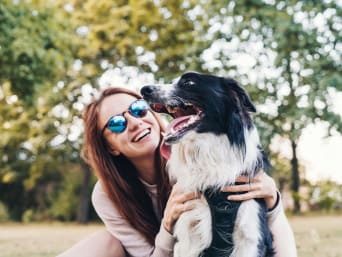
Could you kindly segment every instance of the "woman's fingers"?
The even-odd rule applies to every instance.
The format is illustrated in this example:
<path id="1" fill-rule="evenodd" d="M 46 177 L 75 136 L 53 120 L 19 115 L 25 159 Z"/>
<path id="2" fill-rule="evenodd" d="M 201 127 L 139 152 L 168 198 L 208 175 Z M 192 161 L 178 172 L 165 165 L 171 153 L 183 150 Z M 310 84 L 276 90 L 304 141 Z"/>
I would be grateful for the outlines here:
<path id="1" fill-rule="evenodd" d="M 247 176 L 240 176 L 236 178 L 235 182 L 240 183 L 246 183 L 251 182 L 249 177 Z"/>
<path id="2" fill-rule="evenodd" d="M 183 192 L 178 188 L 174 186 L 171 193 L 166 206 L 164 213 L 163 223 L 166 230 L 170 232 L 173 230 L 173 226 L 175 222 L 183 212 L 193 209 L 194 205 L 188 202 L 191 200 L 196 199 L 201 197 L 200 193 L 196 193 L 192 192 L 190 193 L 185 193 Z"/>
<path id="3" fill-rule="evenodd" d="M 194 205 L 189 203 L 190 202 L 184 202 L 184 203 L 176 205 L 175 208 L 174 215 L 175 213 L 174 218 L 178 218 L 182 213 L 193 209 L 194 207 Z"/>
<path id="4" fill-rule="evenodd" d="M 260 171 L 254 178 L 250 180 L 250 178 L 246 176 L 241 176 L 236 179 L 236 182 L 241 183 L 246 183 L 241 185 L 233 185 L 222 188 L 222 192 L 228 192 L 241 193 L 243 194 L 238 194 L 229 196 L 227 200 L 240 201 L 247 200 L 255 198 L 264 198 L 266 202 L 267 208 L 272 208 L 276 202 L 277 196 L 277 188 L 275 183 L 273 179 L 264 172 Z"/>
<path id="5" fill-rule="evenodd" d="M 237 185 L 227 186 L 222 189 L 223 192 L 242 192 L 251 191 L 260 190 L 261 188 L 261 187 L 260 183 L 253 183 L 249 184 Z"/>
<path id="6" fill-rule="evenodd" d="M 195 193 L 191 192 L 192 193 L 186 193 L 180 194 L 176 196 L 175 196 L 174 200 L 179 203 L 183 203 L 190 200 L 195 199 L 200 197 L 200 194 L 199 193 Z"/>
<path id="7" fill-rule="evenodd" d="M 257 198 L 257 193 L 254 191 L 252 191 L 247 193 L 241 194 L 237 194 L 228 196 L 228 200 L 235 201 L 243 201 L 252 199 Z"/>

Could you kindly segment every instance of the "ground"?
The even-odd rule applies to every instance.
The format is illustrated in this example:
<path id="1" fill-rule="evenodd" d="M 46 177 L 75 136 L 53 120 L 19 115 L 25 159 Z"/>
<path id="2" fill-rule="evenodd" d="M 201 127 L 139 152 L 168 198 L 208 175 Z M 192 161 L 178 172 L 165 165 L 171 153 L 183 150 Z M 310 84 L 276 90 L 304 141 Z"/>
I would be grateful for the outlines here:
<path id="1" fill-rule="evenodd" d="M 45 224 L 0 224 L 0 257 L 53 257 L 88 235 L 105 228 L 100 224 L 82 225 L 57 223 Z M 298 216 L 289 218 L 292 227 L 295 233 L 295 235 L 299 257 L 342 257 L 342 216 L 337 215 L 331 216 Z"/>

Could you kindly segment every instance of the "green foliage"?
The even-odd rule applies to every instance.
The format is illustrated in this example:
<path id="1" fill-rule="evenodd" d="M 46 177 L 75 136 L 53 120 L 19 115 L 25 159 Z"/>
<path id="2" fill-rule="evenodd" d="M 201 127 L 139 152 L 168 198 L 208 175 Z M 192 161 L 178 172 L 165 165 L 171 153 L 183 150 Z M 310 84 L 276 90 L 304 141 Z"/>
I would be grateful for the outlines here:
<path id="1" fill-rule="evenodd" d="M 312 209 L 315 210 L 319 209 L 320 210 L 330 211 L 339 209 L 340 211 L 342 207 L 342 185 L 339 184 L 335 182 L 327 180 L 323 180 L 316 183 L 316 184 L 312 186 L 310 196 L 311 194 L 311 198 L 309 201 L 310 204 Z"/>
<path id="2" fill-rule="evenodd" d="M 55 20 L 53 9 L 47 5 L 39 3 L 35 4 L 24 1 L 17 3 L 11 0 L 5 0 L 0 3 L 0 84 L 6 81 L 10 82 L 12 92 L 27 102 L 32 104 L 35 94 L 45 89 L 63 75 L 65 71 L 71 56 L 68 44 L 70 42 L 67 30 L 67 23 Z"/>
<path id="3" fill-rule="evenodd" d="M 0 200 L 0 223 L 5 222 L 9 220 L 9 215 L 7 206 L 2 202 Z"/>
<path id="4" fill-rule="evenodd" d="M 0 3 L 0 134 L 0 149 L 1 153 L 0 164 L 0 199 L 7 204 L 11 218 L 18 220 L 24 217 L 30 221 L 30 212 L 25 214 L 25 210 L 29 209 L 36 220 L 47 219 L 50 215 L 45 211 L 51 204 L 53 195 L 62 181 L 63 162 L 78 159 L 80 154 L 75 156 L 69 151 L 64 152 L 68 145 L 61 149 L 52 145 L 53 139 L 59 134 L 60 126 L 53 107 L 63 100 L 53 94 L 53 89 L 57 81 L 65 77 L 68 66 L 72 62 L 71 35 L 67 20 L 59 19 L 58 13 L 51 4 L 46 4 L 46 1 L 20 2 L 5 0 Z"/>
<path id="5" fill-rule="evenodd" d="M 340 90 L 342 83 L 340 38 L 341 8 L 335 1 L 324 2 L 310 1 L 265 1 L 200 1 L 162 0 L 158 1 L 140 0 L 124 1 L 96 0 L 19 1 L 5 0 L 0 3 L 0 189 L 0 199 L 7 207 L 10 218 L 27 221 L 55 219 L 67 220 L 75 219 L 83 173 L 79 155 L 82 142 L 81 111 L 87 102 L 85 90 L 88 86 L 93 93 L 97 89 L 99 76 L 108 69 L 122 69 L 127 66 L 137 67 L 140 72 L 152 72 L 157 80 L 168 81 L 186 70 L 208 71 L 233 76 L 246 86 L 253 100 L 261 108 L 266 103 L 273 106 L 271 112 L 259 112 L 255 118 L 265 147 L 276 134 L 296 143 L 306 125 L 322 120 L 328 121 L 331 127 L 330 132 L 341 131 L 341 117 L 331 111 L 331 89 Z M 271 154 L 278 181 L 284 183 L 291 180 L 289 162 Z M 231 60 L 234 53 L 255 55 L 255 63 L 248 72 L 241 71 Z M 313 20 L 323 14 L 325 20 L 324 29 L 315 28 Z M 299 14 L 306 18 L 309 26 L 297 20 Z M 204 58 L 211 52 L 213 64 Z M 237 48 L 221 47 L 236 42 Z M 259 50 L 254 52 L 253 44 L 261 45 Z M 249 72 L 257 75 L 255 79 L 251 79 Z M 260 72 L 265 68 L 268 72 Z"/>
<path id="6" fill-rule="evenodd" d="M 58 1 L 62 7 L 66 2 L 74 7 L 69 16 L 73 21 L 74 26 L 78 32 L 77 36 L 80 42 L 77 52 L 78 57 L 82 60 L 83 68 L 82 73 L 87 76 L 97 76 L 104 71 L 100 67 L 106 60 L 112 67 L 118 66 L 133 65 L 144 71 L 153 71 L 157 77 L 169 78 L 187 69 L 201 70 L 201 62 L 200 55 L 210 42 L 206 41 L 204 37 L 208 24 L 208 17 L 204 15 L 191 15 L 198 3 L 189 0 L 185 5 L 180 0 L 164 1 L 151 1 L 147 0 L 119 1 L 96 0 L 80 1 Z"/>
<path id="7" fill-rule="evenodd" d="M 272 168 L 271 172 L 272 171 L 271 175 L 278 183 L 279 188 L 280 192 L 284 189 L 285 185 L 289 183 L 290 180 L 291 182 L 291 167 L 290 163 L 288 159 L 280 156 L 280 155 L 276 153 L 272 153 L 269 157 L 271 161 Z"/>
<path id="8" fill-rule="evenodd" d="M 36 221 L 35 218 L 34 211 L 32 209 L 28 209 L 26 210 L 25 210 L 22 216 L 22 222 L 26 223 L 30 223 L 31 222 Z"/>
<path id="9" fill-rule="evenodd" d="M 263 142 L 268 142 L 276 135 L 290 140 L 293 154 L 292 161 L 292 176 L 294 195 L 294 199 L 298 201 L 299 179 L 298 164 L 296 156 L 298 141 L 304 129 L 310 124 L 322 121 L 326 121 L 331 125 L 327 134 L 337 132 L 342 133 L 342 121 L 341 116 L 332 111 L 332 102 L 333 92 L 341 89 L 342 74 L 340 41 L 342 34 L 340 28 L 342 23 L 341 16 L 341 5 L 336 1 L 271 1 L 256 1 L 245 0 L 241 1 L 230 1 L 225 11 L 232 15 L 231 30 L 233 37 L 241 43 L 262 43 L 263 47 L 258 53 L 248 53 L 249 49 L 238 48 L 241 52 L 256 56 L 256 63 L 253 69 L 267 68 L 269 72 L 265 74 L 257 74 L 257 82 L 248 87 L 252 97 L 259 104 L 268 103 L 267 111 L 257 117 L 256 121 L 262 135 Z M 222 61 L 229 61 L 223 52 L 220 57 Z M 248 74 L 241 76 L 243 82 L 249 79 Z M 220 21 L 228 20 L 222 16 Z M 296 209 L 300 203 L 296 202 Z"/>
<path id="10" fill-rule="evenodd" d="M 57 195 L 53 197 L 53 201 L 50 208 L 50 213 L 52 218 L 60 220 L 67 221 L 75 220 L 77 215 L 77 210 L 80 198 L 79 195 L 82 179 L 82 172 L 80 169 L 81 167 L 77 165 L 70 166 L 68 168 L 68 172 L 63 173 L 64 177 L 63 181 L 64 183 L 60 185 L 60 189 L 57 194 Z M 88 186 L 91 186 L 95 183 L 90 183 L 92 184 Z"/>

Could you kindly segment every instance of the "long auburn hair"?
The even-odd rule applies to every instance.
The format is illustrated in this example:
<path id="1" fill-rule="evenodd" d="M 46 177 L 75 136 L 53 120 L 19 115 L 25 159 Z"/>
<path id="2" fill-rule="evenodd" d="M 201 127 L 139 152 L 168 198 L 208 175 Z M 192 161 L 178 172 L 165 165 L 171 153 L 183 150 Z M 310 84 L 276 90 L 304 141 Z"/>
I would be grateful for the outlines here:
<path id="1" fill-rule="evenodd" d="M 99 107 L 103 100 L 110 95 L 122 93 L 130 95 L 138 99 L 142 98 L 139 94 L 132 90 L 116 87 L 104 90 L 101 94 L 98 100 L 91 102 L 85 109 L 83 114 L 84 128 L 84 140 L 82 152 L 82 156 L 89 165 L 91 166 L 103 187 L 110 200 L 116 207 L 122 216 L 137 230 L 144 236 L 151 245 L 154 245 L 155 237 L 159 230 L 160 224 L 153 209 L 152 201 L 148 194 L 145 187 L 139 179 L 137 171 L 133 164 L 123 155 L 115 156 L 110 153 L 105 139 L 101 134 L 101 128 L 98 127 L 99 111 Z M 165 165 L 166 161 L 162 158 L 158 147 L 155 153 L 155 165 L 157 172 L 157 194 L 160 211 L 164 210 L 171 188 L 169 180 L 165 170 Z M 153 115 L 159 124 L 161 133 L 165 131 L 165 126 L 159 116 L 152 112 Z"/>

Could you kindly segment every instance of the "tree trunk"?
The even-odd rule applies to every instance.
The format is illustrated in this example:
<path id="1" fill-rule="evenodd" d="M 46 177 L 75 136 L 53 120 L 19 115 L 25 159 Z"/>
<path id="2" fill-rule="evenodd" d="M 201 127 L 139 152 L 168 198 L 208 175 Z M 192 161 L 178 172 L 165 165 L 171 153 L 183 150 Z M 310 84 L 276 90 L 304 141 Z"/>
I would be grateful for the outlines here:
<path id="1" fill-rule="evenodd" d="M 298 161 L 296 151 L 297 145 L 295 141 L 293 140 L 291 140 L 292 156 L 291 162 L 292 170 L 292 187 L 291 187 L 294 200 L 294 207 L 293 212 L 296 214 L 300 213 L 300 206 L 299 191 L 300 181 L 299 172 Z"/>
<path id="2" fill-rule="evenodd" d="M 86 163 L 81 160 L 81 165 L 83 173 L 83 179 L 81 187 L 80 195 L 80 199 L 78 208 L 77 217 L 77 222 L 82 224 L 87 223 L 89 215 L 90 195 L 90 186 L 91 172 L 89 167 Z"/>

